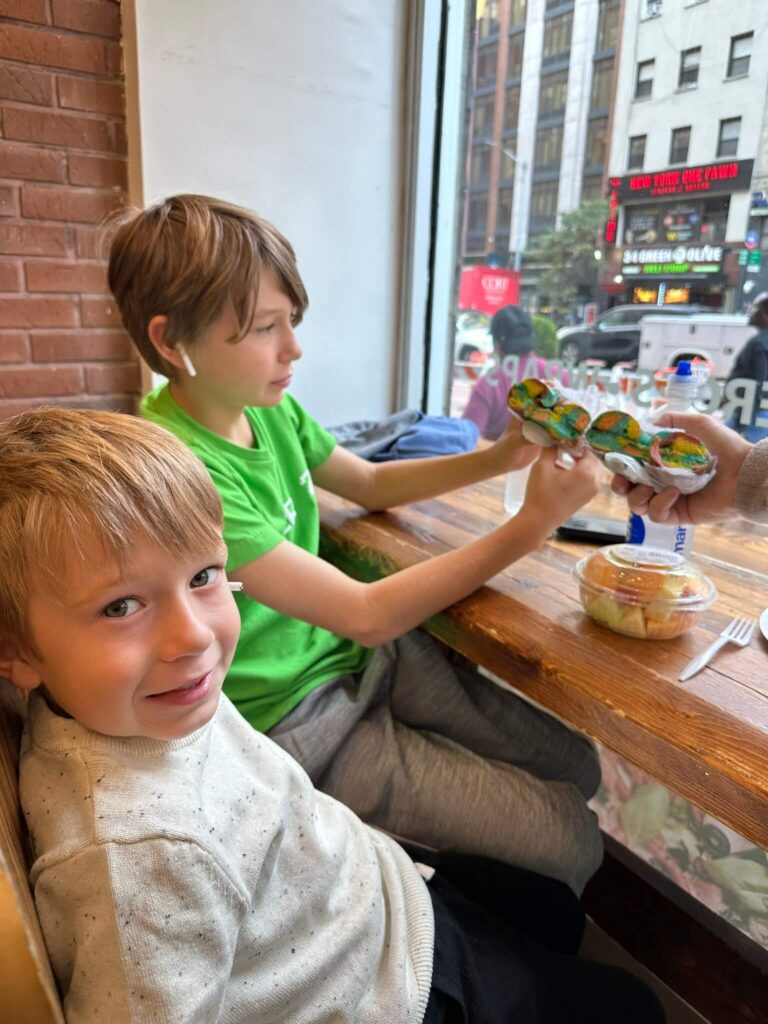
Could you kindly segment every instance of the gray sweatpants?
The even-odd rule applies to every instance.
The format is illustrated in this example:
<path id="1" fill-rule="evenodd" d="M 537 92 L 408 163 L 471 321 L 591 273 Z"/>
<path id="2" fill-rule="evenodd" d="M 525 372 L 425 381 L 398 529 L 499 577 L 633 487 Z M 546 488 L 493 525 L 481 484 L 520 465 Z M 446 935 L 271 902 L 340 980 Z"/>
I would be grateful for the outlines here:
<path id="1" fill-rule="evenodd" d="M 518 696 L 488 680 L 469 667 L 449 661 L 439 646 L 425 633 L 415 631 L 378 649 L 363 674 L 340 676 L 320 686 L 268 734 L 301 763 L 317 787 L 349 806 L 365 821 L 405 839 L 445 851 L 480 854 L 562 880 L 578 894 L 599 865 L 603 846 L 596 819 L 586 804 L 599 785 L 600 771 L 596 753 L 588 740 Z"/>

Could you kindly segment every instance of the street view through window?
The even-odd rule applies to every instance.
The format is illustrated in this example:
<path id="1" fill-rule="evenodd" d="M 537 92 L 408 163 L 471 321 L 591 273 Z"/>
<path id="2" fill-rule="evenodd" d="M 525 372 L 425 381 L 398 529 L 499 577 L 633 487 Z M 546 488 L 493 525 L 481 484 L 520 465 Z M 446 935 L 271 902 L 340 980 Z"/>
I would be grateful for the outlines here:
<path id="1" fill-rule="evenodd" d="M 768 5 L 760 0 L 477 0 L 466 72 L 463 178 L 450 413 L 462 416 L 477 381 L 514 352 L 510 373 L 520 379 L 547 361 L 549 375 L 562 378 L 562 366 L 613 386 L 621 393 L 639 389 L 647 379 L 662 394 L 666 377 L 682 359 L 692 360 L 702 382 L 701 407 L 740 418 L 743 410 L 727 402 L 741 395 L 750 428 L 768 434 L 768 398 L 759 379 L 733 388 L 727 382 L 739 353 L 756 331 L 753 309 L 768 287 Z M 509 306 L 528 315 L 517 323 L 497 318 L 496 342 L 490 326 L 493 316 Z M 525 335 L 526 325 L 531 345 L 499 347 L 498 336 Z M 768 305 L 766 301 L 766 367 L 768 371 Z M 759 426 L 761 397 L 765 422 Z"/>

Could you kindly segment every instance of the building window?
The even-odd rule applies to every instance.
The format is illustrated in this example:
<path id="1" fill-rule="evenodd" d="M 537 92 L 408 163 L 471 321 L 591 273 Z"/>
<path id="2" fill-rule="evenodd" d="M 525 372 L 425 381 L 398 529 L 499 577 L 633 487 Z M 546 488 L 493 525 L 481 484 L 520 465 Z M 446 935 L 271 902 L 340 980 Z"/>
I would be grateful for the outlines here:
<path id="1" fill-rule="evenodd" d="M 557 206 L 558 182 L 540 182 L 533 184 L 531 192 L 531 212 L 537 216 L 553 216 L 556 212 Z"/>
<path id="2" fill-rule="evenodd" d="M 635 99 L 651 97 L 652 92 L 654 71 L 655 67 L 655 60 L 652 59 L 638 63 L 637 70 L 635 92 Z"/>
<path id="3" fill-rule="evenodd" d="M 681 51 L 678 85 L 679 89 L 695 88 L 698 83 L 699 70 L 701 54 L 701 46 Z"/>
<path id="4" fill-rule="evenodd" d="M 594 64 L 590 100 L 590 110 L 596 110 L 608 109 L 611 104 L 611 94 L 614 63 L 612 58 Z"/>
<path id="5" fill-rule="evenodd" d="M 717 151 L 716 157 L 735 156 L 737 153 L 741 122 L 741 117 L 736 118 L 726 119 L 720 121 Z"/>
<path id="6" fill-rule="evenodd" d="M 661 15 L 663 10 L 663 0 L 641 0 L 640 11 L 640 16 L 641 20 Z"/>
<path id="7" fill-rule="evenodd" d="M 495 97 L 491 95 L 476 100 L 475 107 L 473 125 L 473 133 L 475 137 L 490 137 L 492 133 L 492 127 Z"/>
<path id="8" fill-rule="evenodd" d="M 603 198 L 602 181 L 602 177 L 589 177 L 583 179 L 581 194 L 581 203 L 599 200 Z"/>
<path id="9" fill-rule="evenodd" d="M 510 11 L 510 26 L 524 25 L 526 23 L 527 5 L 527 0 L 511 0 Z"/>
<path id="10" fill-rule="evenodd" d="M 478 34 L 480 39 L 485 39 L 499 32 L 500 18 L 500 0 L 487 0 L 483 7 L 482 15 L 478 20 Z"/>
<path id="11" fill-rule="evenodd" d="M 570 51 L 573 13 L 570 12 L 545 21 L 543 48 L 543 61 L 551 63 L 559 57 L 565 57 Z"/>
<path id="12" fill-rule="evenodd" d="M 517 129 L 519 113 L 520 89 L 519 85 L 506 89 L 504 125 L 504 131 L 512 131 Z"/>
<path id="13" fill-rule="evenodd" d="M 596 45 L 597 51 L 602 51 L 615 48 L 618 34 L 619 0 L 600 0 L 599 7 L 597 37 Z"/>
<path id="14" fill-rule="evenodd" d="M 557 166 L 560 161 L 562 152 L 563 130 L 562 124 L 539 129 L 536 134 L 535 151 L 535 164 L 537 168 Z"/>
<path id="15" fill-rule="evenodd" d="M 494 84 L 496 80 L 496 74 L 498 54 L 498 46 L 494 44 L 478 51 L 477 66 L 477 74 L 476 87 L 480 88 Z"/>
<path id="16" fill-rule="evenodd" d="M 488 193 L 476 193 L 469 196 L 468 225 L 468 231 L 472 233 L 485 233 L 487 224 Z"/>
<path id="17" fill-rule="evenodd" d="M 607 144 L 608 117 L 599 117 L 589 121 L 586 144 L 585 166 L 591 168 L 602 167 L 605 163 Z"/>
<path id="18" fill-rule="evenodd" d="M 471 155 L 470 174 L 470 184 L 474 186 L 487 183 L 490 173 L 490 163 L 491 151 L 488 146 L 483 145 L 474 148 Z"/>
<path id="19" fill-rule="evenodd" d="M 500 175 L 500 180 L 506 182 L 513 181 L 515 176 L 515 170 L 516 166 L 514 160 L 502 150 L 501 154 Z"/>
<path id="20" fill-rule="evenodd" d="M 727 78 L 737 77 L 747 75 L 749 70 L 753 39 L 753 32 L 731 37 L 731 43 L 727 73 Z"/>
<path id="21" fill-rule="evenodd" d="M 705 201 L 701 212 L 700 233 L 700 241 L 708 243 L 719 243 L 725 241 L 730 201 L 730 196 L 714 197 Z"/>
<path id="22" fill-rule="evenodd" d="M 631 137 L 629 141 L 629 145 L 627 167 L 628 170 L 642 170 L 644 163 L 646 140 L 646 135 Z"/>
<path id="23" fill-rule="evenodd" d="M 507 79 L 520 77 L 522 72 L 524 41 L 524 33 L 517 33 L 509 37 L 507 65 L 506 75 Z"/>
<path id="24" fill-rule="evenodd" d="M 679 164 L 684 163 L 688 160 L 688 155 L 691 131 L 691 126 L 674 129 L 671 134 L 671 140 L 669 160 L 670 164 Z"/>
<path id="25" fill-rule="evenodd" d="M 539 117 L 543 116 L 563 113 L 565 110 L 567 94 L 568 72 L 563 71 L 541 77 L 541 82 L 539 102 Z"/>
<path id="26" fill-rule="evenodd" d="M 497 234 L 504 234 L 509 235 L 512 214 L 513 192 L 513 188 L 507 187 L 499 189 L 498 195 L 497 214 Z"/>

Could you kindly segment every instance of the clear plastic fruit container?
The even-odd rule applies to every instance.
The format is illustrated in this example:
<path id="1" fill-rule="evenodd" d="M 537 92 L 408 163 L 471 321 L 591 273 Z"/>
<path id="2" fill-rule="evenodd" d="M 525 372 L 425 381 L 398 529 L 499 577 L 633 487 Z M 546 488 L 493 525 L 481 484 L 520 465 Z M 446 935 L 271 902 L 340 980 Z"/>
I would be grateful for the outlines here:
<path id="1" fill-rule="evenodd" d="M 668 639 L 678 636 L 693 626 L 698 616 L 717 599 L 715 584 L 682 555 L 664 549 L 640 545 L 616 544 L 598 549 L 577 563 L 574 573 L 580 585 L 580 598 L 585 611 L 593 620 L 619 634 L 646 639 Z"/>

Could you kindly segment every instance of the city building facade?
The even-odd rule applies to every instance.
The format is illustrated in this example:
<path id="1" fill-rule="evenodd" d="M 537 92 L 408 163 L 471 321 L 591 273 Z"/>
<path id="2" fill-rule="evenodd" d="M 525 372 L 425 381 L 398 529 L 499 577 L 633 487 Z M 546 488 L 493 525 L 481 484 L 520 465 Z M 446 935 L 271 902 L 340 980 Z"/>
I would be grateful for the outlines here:
<path id="1" fill-rule="evenodd" d="M 625 0 L 611 134 L 608 183 L 611 211 L 606 229 L 607 258 L 600 278 L 604 305 L 620 302 L 657 304 L 696 303 L 715 309 L 740 309 L 743 285 L 761 256 L 749 225 L 755 172 L 762 165 L 768 178 L 765 154 L 760 155 L 768 80 L 768 5 L 762 0 L 743 0 L 737 4 L 716 0 Z"/>
<path id="2" fill-rule="evenodd" d="M 463 264 L 490 262 L 523 268 L 521 302 L 532 308 L 537 277 L 535 258 L 521 259 L 523 253 L 535 254 L 537 239 L 556 227 L 559 214 L 577 209 L 582 201 L 603 196 L 621 0 L 486 0 L 479 4 L 471 83 L 468 92 L 469 113 L 465 202 L 461 248 Z"/>

